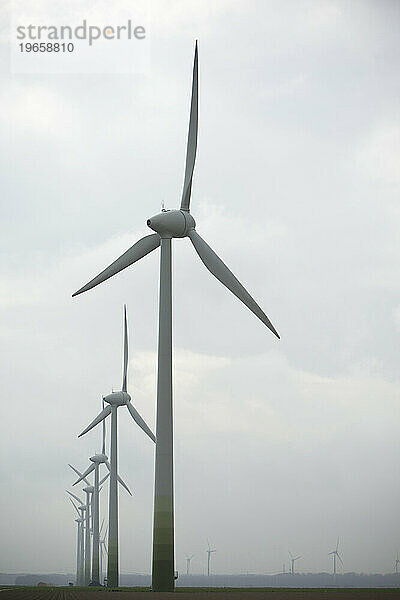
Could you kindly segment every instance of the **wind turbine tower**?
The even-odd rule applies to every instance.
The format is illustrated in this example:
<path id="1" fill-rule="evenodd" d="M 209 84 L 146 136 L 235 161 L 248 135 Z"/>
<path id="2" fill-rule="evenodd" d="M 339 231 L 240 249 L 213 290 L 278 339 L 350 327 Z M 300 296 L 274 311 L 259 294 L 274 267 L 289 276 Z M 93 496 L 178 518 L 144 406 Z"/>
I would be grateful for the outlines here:
<path id="1" fill-rule="evenodd" d="M 103 563 L 103 555 L 106 559 L 107 555 L 106 539 L 107 537 L 107 528 L 106 528 L 103 536 L 102 533 L 104 522 L 104 518 L 100 529 L 99 546 L 100 544 L 100 583 L 102 586 L 104 582 Z"/>
<path id="2" fill-rule="evenodd" d="M 206 551 L 208 556 L 207 559 L 208 559 L 207 564 L 207 575 L 210 576 L 210 558 L 212 553 L 216 552 L 216 549 L 211 549 L 210 544 L 208 541 L 208 548 Z"/>
<path id="3" fill-rule="evenodd" d="M 399 570 L 399 566 L 400 562 L 398 552 L 396 556 L 395 567 L 395 571 L 394 569 L 395 574 L 398 574 Z"/>
<path id="4" fill-rule="evenodd" d="M 190 565 L 191 561 L 194 556 L 194 555 L 189 556 L 191 557 L 186 557 L 186 574 L 189 575 Z"/>
<path id="5" fill-rule="evenodd" d="M 78 586 L 82 585 L 83 573 L 83 536 L 84 518 L 79 508 L 71 498 L 69 498 L 77 513 L 79 517 L 75 521 L 77 524 L 77 535 L 76 558 L 77 565 L 76 568 L 76 585 Z"/>
<path id="6" fill-rule="evenodd" d="M 333 556 L 333 575 L 335 578 L 337 571 L 337 560 L 338 558 L 343 567 L 343 562 L 338 552 L 339 540 L 339 538 L 338 537 L 335 550 L 327 554 Z"/>
<path id="7" fill-rule="evenodd" d="M 85 567 L 85 528 L 88 526 L 86 514 L 87 508 L 83 502 L 78 496 L 67 490 L 67 493 L 72 497 L 80 503 L 77 508 L 71 497 L 70 499 L 78 513 L 81 521 L 80 532 L 80 541 L 78 550 L 79 556 L 79 564 L 77 580 L 77 585 L 81 586 L 85 585 L 85 575 L 84 571 Z"/>
<path id="8" fill-rule="evenodd" d="M 88 586 L 91 580 L 91 535 L 93 514 L 92 511 L 93 506 L 92 505 L 93 496 L 95 489 L 90 483 L 88 479 L 79 471 L 74 466 L 69 464 L 70 468 L 80 477 L 81 477 L 86 484 L 86 486 L 83 490 L 86 495 L 86 516 L 85 539 L 85 549 L 84 572 L 84 585 Z"/>
<path id="9" fill-rule="evenodd" d="M 191 193 L 197 146 L 198 114 L 198 50 L 196 41 L 194 59 L 191 101 L 184 181 L 180 208 L 176 210 L 164 210 L 147 220 L 147 225 L 155 233 L 143 237 L 99 274 L 72 295 L 75 296 L 91 289 L 128 267 L 159 247 L 161 248 L 160 264 L 158 343 L 157 402 L 156 433 L 157 438 L 155 468 L 153 543 L 152 586 L 153 591 L 174 591 L 174 502 L 173 479 L 173 408 L 172 385 L 172 239 L 188 237 L 200 259 L 213 276 L 217 279 L 258 317 L 265 326 L 279 338 L 278 333 L 267 316 L 235 276 L 212 249 L 196 231 L 196 223 L 190 212 Z M 115 551 L 110 529 L 109 562 Z M 246 249 L 246 240 L 238 240 L 241 247 Z"/>
<path id="10" fill-rule="evenodd" d="M 295 561 L 302 558 L 301 556 L 292 557 L 294 556 L 289 551 L 291 563 L 291 568 L 290 572 L 293 576 L 295 573 Z"/>

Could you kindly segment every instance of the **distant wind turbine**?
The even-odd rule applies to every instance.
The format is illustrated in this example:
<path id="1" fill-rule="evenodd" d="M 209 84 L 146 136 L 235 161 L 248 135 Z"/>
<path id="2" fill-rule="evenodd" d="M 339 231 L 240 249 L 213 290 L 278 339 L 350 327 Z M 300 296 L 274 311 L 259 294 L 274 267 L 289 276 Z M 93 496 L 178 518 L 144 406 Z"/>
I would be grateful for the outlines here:
<path id="1" fill-rule="evenodd" d="M 293 557 L 293 556 L 289 550 L 289 552 L 291 563 L 291 571 L 290 571 L 292 575 L 295 573 L 295 561 L 296 561 L 302 558 L 302 556 Z"/>
<path id="2" fill-rule="evenodd" d="M 210 576 L 210 558 L 212 553 L 216 552 L 216 549 L 211 549 L 211 547 L 209 541 L 207 540 L 208 545 L 208 549 L 206 551 L 208 556 L 207 571 L 207 575 Z"/>
<path id="3" fill-rule="evenodd" d="M 106 559 L 107 556 L 107 548 L 106 544 L 107 532 L 108 527 L 107 526 L 102 536 L 102 533 L 104 522 L 104 518 L 100 529 L 99 545 L 100 543 L 100 582 L 102 586 L 104 583 L 103 562 L 103 554 Z"/>
<path id="4" fill-rule="evenodd" d="M 395 568 L 394 572 L 397 574 L 399 571 L 399 566 L 400 562 L 398 552 L 397 554 L 395 564 Z"/>
<path id="5" fill-rule="evenodd" d="M 100 487 L 107 478 L 111 472 L 111 468 L 105 450 L 105 441 L 106 435 L 105 420 L 103 420 L 103 433 L 102 450 L 100 454 L 96 454 L 89 459 L 92 463 L 82 475 L 72 485 L 76 485 L 83 480 L 87 481 L 86 477 L 94 470 L 94 489 L 92 501 L 92 526 L 93 534 L 92 569 L 91 582 L 93 586 L 100 586 L 100 567 L 99 563 L 100 557 L 99 522 L 100 517 L 99 496 Z M 101 464 L 105 465 L 109 471 L 103 479 L 99 482 L 99 473 Z M 127 491 L 131 495 L 132 495 L 129 489 L 123 480 L 117 475 L 118 481 Z M 104 408 L 104 400 L 103 402 L 103 410 Z"/>
<path id="6" fill-rule="evenodd" d="M 76 572 L 76 586 L 83 586 L 83 564 L 84 540 L 83 536 L 85 519 L 83 515 L 84 514 L 81 509 L 87 508 L 80 503 L 79 508 L 71 498 L 69 498 L 74 508 L 78 514 L 78 519 L 74 519 L 77 524 L 77 535 L 76 558 L 77 563 Z"/>
<path id="7" fill-rule="evenodd" d="M 332 555 L 333 557 L 333 575 L 335 576 L 337 571 L 337 567 L 336 558 L 338 558 L 343 568 L 343 563 L 342 559 L 339 554 L 338 551 L 339 542 L 339 538 L 337 538 L 337 540 L 336 549 L 333 551 L 328 553 L 328 555 Z"/>
<path id="8" fill-rule="evenodd" d="M 268 317 L 226 265 L 196 231 L 196 223 L 190 212 L 191 193 L 197 146 L 198 118 L 198 49 L 196 40 L 194 58 L 191 101 L 184 181 L 180 209 L 176 210 L 164 210 L 147 220 L 147 226 L 156 233 L 146 236 L 138 241 L 99 274 L 72 295 L 75 296 L 91 289 L 138 261 L 161 246 L 160 268 L 158 346 L 156 455 L 155 468 L 153 546 L 152 587 L 153 591 L 174 591 L 174 503 L 173 480 L 173 414 L 172 391 L 172 239 L 188 237 L 200 259 L 213 276 L 217 279 L 245 305 L 275 336 L 280 337 Z M 238 239 L 237 243 L 243 251 L 250 245 L 246 239 Z M 109 564 L 113 565 L 114 549 L 109 545 Z"/>
<path id="9" fill-rule="evenodd" d="M 186 574 L 189 575 L 190 565 L 190 563 L 192 559 L 195 555 L 191 555 L 190 557 L 186 557 Z"/>
<path id="10" fill-rule="evenodd" d="M 87 486 L 83 490 L 86 495 L 86 516 L 85 539 L 84 581 L 84 585 L 88 586 L 91 580 L 91 544 L 92 512 L 92 499 L 94 491 L 94 486 L 91 485 L 88 479 L 85 476 L 83 479 Z M 71 464 L 67 465 L 81 478 L 83 474 Z"/>
<path id="11" fill-rule="evenodd" d="M 119 550 L 118 527 L 118 496 L 117 481 L 119 481 L 117 463 L 118 444 L 117 433 L 117 409 L 122 406 L 126 406 L 132 418 L 147 435 L 155 442 L 155 436 L 134 407 L 131 402 L 131 397 L 127 391 L 128 359 L 128 335 L 126 305 L 124 307 L 124 354 L 123 369 L 122 390 L 118 392 L 113 392 L 102 399 L 109 405 L 100 412 L 100 413 L 78 437 L 82 436 L 108 417 L 111 413 L 110 483 L 109 486 L 109 523 L 108 554 L 107 584 L 110 588 L 119 586 Z"/>

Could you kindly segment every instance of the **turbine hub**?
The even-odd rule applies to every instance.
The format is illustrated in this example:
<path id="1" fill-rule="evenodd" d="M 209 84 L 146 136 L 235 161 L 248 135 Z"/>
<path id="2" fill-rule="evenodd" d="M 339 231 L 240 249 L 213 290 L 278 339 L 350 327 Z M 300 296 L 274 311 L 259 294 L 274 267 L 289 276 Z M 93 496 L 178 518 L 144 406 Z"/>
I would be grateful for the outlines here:
<path id="1" fill-rule="evenodd" d="M 131 399 L 130 395 L 126 392 L 122 391 L 118 392 L 114 392 L 108 395 L 103 398 L 105 402 L 106 402 L 113 406 L 119 406 L 126 405 Z"/>
<path id="2" fill-rule="evenodd" d="M 84 488 L 83 491 L 87 493 L 93 493 L 94 491 L 94 487 L 92 486 L 88 486 Z"/>
<path id="3" fill-rule="evenodd" d="M 186 236 L 189 230 L 194 229 L 196 224 L 194 219 L 189 212 L 181 210 L 165 210 L 147 220 L 147 225 L 156 232 L 163 238 L 181 238 Z"/>

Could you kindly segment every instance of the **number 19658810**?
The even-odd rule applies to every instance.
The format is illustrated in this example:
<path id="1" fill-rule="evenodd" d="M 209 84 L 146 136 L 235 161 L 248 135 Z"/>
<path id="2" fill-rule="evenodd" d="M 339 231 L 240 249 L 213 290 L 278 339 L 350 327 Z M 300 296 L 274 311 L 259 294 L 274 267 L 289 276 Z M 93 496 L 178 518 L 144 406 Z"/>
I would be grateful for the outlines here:
<path id="1" fill-rule="evenodd" d="M 56 43 L 48 42 L 34 43 L 27 42 L 23 43 L 20 43 L 19 46 L 21 52 L 74 52 L 74 45 L 72 42 L 68 43 Z"/>

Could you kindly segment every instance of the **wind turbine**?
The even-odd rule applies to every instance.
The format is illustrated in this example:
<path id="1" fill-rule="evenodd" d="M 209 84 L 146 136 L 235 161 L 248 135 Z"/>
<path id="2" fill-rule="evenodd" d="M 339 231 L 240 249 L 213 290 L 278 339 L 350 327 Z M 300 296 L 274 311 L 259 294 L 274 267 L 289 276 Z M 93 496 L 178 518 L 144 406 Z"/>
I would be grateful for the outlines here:
<path id="1" fill-rule="evenodd" d="M 74 519 L 77 524 L 77 542 L 76 557 L 77 561 L 76 574 L 76 585 L 79 586 L 83 585 L 83 536 L 84 518 L 83 513 L 79 508 L 85 509 L 86 507 L 82 505 L 78 507 L 72 499 L 73 498 L 69 498 L 76 511 L 78 514 L 78 519 Z"/>
<path id="2" fill-rule="evenodd" d="M 294 569 L 295 565 L 295 561 L 302 558 L 300 555 L 296 557 L 293 557 L 293 556 L 289 550 L 289 552 L 291 563 L 291 571 L 290 571 L 292 575 L 295 573 Z"/>
<path id="3" fill-rule="evenodd" d="M 190 557 L 186 557 L 186 574 L 189 575 L 190 563 L 192 559 L 195 555 L 191 555 Z"/>
<path id="4" fill-rule="evenodd" d="M 105 425 L 105 420 L 103 420 L 103 436 L 102 449 L 101 453 L 96 454 L 89 459 L 92 463 L 82 475 L 75 481 L 73 485 L 77 484 L 83 480 L 87 481 L 86 477 L 94 470 L 94 489 L 92 501 L 92 518 L 93 540 L 92 563 L 92 575 L 91 582 L 93 586 L 100 586 L 99 551 L 100 553 L 99 540 L 99 521 L 100 517 L 99 504 L 99 493 L 101 484 L 105 481 L 111 472 L 111 468 L 105 450 L 105 438 L 106 434 Z M 107 474 L 100 482 L 99 477 L 100 465 L 104 463 L 108 470 Z M 117 475 L 118 482 L 132 495 L 129 489 L 123 480 Z M 104 400 L 103 402 L 103 410 L 104 408 Z"/>
<path id="5" fill-rule="evenodd" d="M 86 542 L 87 538 L 86 534 L 86 530 L 89 529 L 89 541 L 90 539 L 90 511 L 87 505 L 82 499 L 75 494 L 67 490 L 65 491 L 71 496 L 70 500 L 75 499 L 79 504 L 78 508 L 82 519 L 81 534 L 81 546 L 80 559 L 81 567 L 80 572 L 79 585 L 84 586 L 86 582 L 85 570 L 86 566 L 86 557 L 87 547 Z M 89 544 L 89 551 L 90 549 L 90 542 Z"/>
<path id="6" fill-rule="evenodd" d="M 174 591 L 174 509 L 173 486 L 173 422 L 172 399 L 172 302 L 171 239 L 188 237 L 206 268 L 243 303 L 279 338 L 279 335 L 264 312 L 224 263 L 196 231 L 196 223 L 190 212 L 190 200 L 197 145 L 198 115 L 198 50 L 196 41 L 194 60 L 191 103 L 186 158 L 186 163 L 181 205 L 179 210 L 164 210 L 147 220 L 147 224 L 155 233 L 143 237 L 92 280 L 72 295 L 76 296 L 93 288 L 139 260 L 161 245 L 160 268 L 158 358 L 156 445 L 154 503 L 152 586 L 153 591 Z"/>
<path id="7" fill-rule="evenodd" d="M 111 466 L 106 459 L 105 465 L 109 468 L 110 474 L 109 499 L 109 529 L 108 552 L 107 586 L 116 588 L 119 584 L 119 564 L 118 519 L 118 499 L 117 480 L 129 491 L 118 475 L 117 462 L 118 445 L 117 444 L 117 409 L 122 406 L 126 406 L 133 419 L 155 443 L 155 436 L 134 407 L 131 402 L 131 397 L 127 391 L 128 351 L 128 336 L 126 306 L 124 304 L 124 361 L 123 372 L 122 391 L 118 392 L 113 392 L 102 399 L 109 405 L 100 412 L 100 413 L 78 437 L 81 437 L 102 421 L 104 421 L 111 413 L 111 446 L 110 450 Z M 92 465 L 91 469 L 96 468 Z"/>
<path id="8" fill-rule="evenodd" d="M 107 526 L 106 528 L 103 537 L 101 534 L 104 522 L 104 518 L 103 521 L 102 525 L 100 529 L 100 536 L 99 540 L 100 548 L 100 581 L 102 586 L 104 582 L 103 573 L 103 553 L 106 558 L 107 556 L 106 538 L 107 536 Z"/>
<path id="9" fill-rule="evenodd" d="M 94 486 L 91 485 L 88 479 L 85 476 L 83 479 L 87 486 L 83 490 L 86 495 L 86 515 L 85 538 L 85 549 L 84 572 L 84 585 L 88 586 L 91 580 L 91 524 L 93 515 L 92 514 L 92 501 L 94 490 Z M 73 466 L 72 464 L 67 465 L 80 477 L 82 477 L 82 473 Z M 71 492 L 68 492 L 71 496 Z"/>
<path id="10" fill-rule="evenodd" d="M 397 575 L 399 571 L 399 566 L 400 562 L 398 553 L 397 552 L 395 564 L 395 569 L 394 571 Z"/>
<path id="11" fill-rule="evenodd" d="M 333 555 L 333 574 L 335 577 L 336 573 L 336 558 L 338 558 L 343 566 L 343 562 L 338 552 L 339 540 L 339 538 L 337 538 L 337 540 L 336 549 L 328 554 L 329 555 Z"/>
<path id="12" fill-rule="evenodd" d="M 210 558 L 212 553 L 216 552 L 216 549 L 211 549 L 209 541 L 207 540 L 208 545 L 208 549 L 206 550 L 208 557 L 207 571 L 207 575 L 210 576 Z"/>

